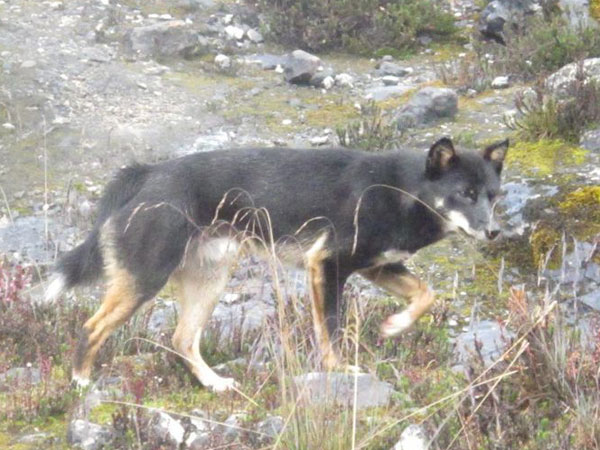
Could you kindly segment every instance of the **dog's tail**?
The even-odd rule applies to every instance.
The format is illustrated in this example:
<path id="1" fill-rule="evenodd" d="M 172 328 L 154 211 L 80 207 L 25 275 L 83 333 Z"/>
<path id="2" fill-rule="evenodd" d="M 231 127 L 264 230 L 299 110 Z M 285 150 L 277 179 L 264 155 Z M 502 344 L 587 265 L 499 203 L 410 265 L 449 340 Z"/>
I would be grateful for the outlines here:
<path id="1" fill-rule="evenodd" d="M 113 212 L 121 208 L 133 198 L 142 188 L 151 170 L 151 166 L 136 164 L 120 170 L 116 176 L 108 185 L 100 201 L 97 218 L 93 228 L 85 241 L 61 257 L 56 264 L 53 270 L 54 274 L 45 292 L 45 298 L 49 303 L 57 298 L 66 290 L 80 284 L 90 283 L 98 279 L 103 273 L 104 265 L 101 248 L 100 237 L 102 225 L 107 221 Z"/>

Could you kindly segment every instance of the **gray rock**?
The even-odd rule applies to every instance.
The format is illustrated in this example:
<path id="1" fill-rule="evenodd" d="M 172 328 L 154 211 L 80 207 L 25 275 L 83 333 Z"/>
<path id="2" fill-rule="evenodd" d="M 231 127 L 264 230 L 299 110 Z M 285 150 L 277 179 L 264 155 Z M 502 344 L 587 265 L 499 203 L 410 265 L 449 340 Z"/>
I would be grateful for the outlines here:
<path id="1" fill-rule="evenodd" d="M 488 3 L 480 15 L 479 24 L 479 31 L 485 37 L 503 44 L 505 43 L 505 33 L 509 32 L 513 29 L 517 29 L 524 26 L 525 19 L 541 10 L 541 7 L 538 0 L 495 0 Z M 510 23 L 510 27 L 505 25 Z"/>
<path id="2" fill-rule="evenodd" d="M 258 447 L 265 447 L 275 439 L 282 431 L 285 423 L 283 418 L 279 416 L 268 416 L 267 418 L 257 424 L 256 431 L 262 434 L 251 435 L 254 445 Z"/>
<path id="3" fill-rule="evenodd" d="M 41 372 L 39 368 L 35 367 L 16 367 L 8 370 L 0 375 L 0 391 L 4 391 L 9 387 L 15 385 L 21 386 L 36 385 L 41 382 Z"/>
<path id="4" fill-rule="evenodd" d="M 600 128 L 597 128 L 584 132 L 580 140 L 580 146 L 583 148 L 593 152 L 600 152 Z"/>
<path id="5" fill-rule="evenodd" d="M 47 433 L 35 433 L 24 435 L 17 439 L 17 442 L 20 443 L 33 445 L 34 444 L 40 445 L 44 441 L 51 437 L 51 435 Z M 35 447 L 38 448 L 40 447 Z"/>
<path id="6" fill-rule="evenodd" d="M 226 304 L 222 302 L 218 304 L 211 318 L 211 324 L 217 327 L 219 331 L 218 335 L 221 342 L 229 342 L 238 333 L 245 336 L 258 330 L 262 327 L 267 319 L 275 315 L 276 311 L 274 306 L 259 300 L 250 300 L 245 302 L 234 304 Z"/>
<path id="7" fill-rule="evenodd" d="M 486 367 L 492 364 L 503 352 L 510 342 L 514 334 L 495 321 L 484 320 L 477 323 L 472 323 L 469 331 L 464 332 L 457 336 L 455 352 L 459 365 L 454 367 L 455 370 L 462 371 L 469 360 L 478 354 L 477 347 L 482 356 L 483 362 Z"/>
<path id="8" fill-rule="evenodd" d="M 225 70 L 230 68 L 231 66 L 231 58 L 223 54 L 217 54 L 215 58 L 215 63 L 221 70 Z"/>
<path id="9" fill-rule="evenodd" d="M 107 445 L 112 440 L 112 434 L 108 428 L 81 419 L 77 419 L 70 422 L 67 432 L 67 441 L 69 444 L 76 445 L 86 450 L 93 450 L 100 449 Z"/>
<path id="10" fill-rule="evenodd" d="M 247 418 L 247 414 L 242 412 L 240 413 L 235 413 L 231 415 L 225 420 L 223 424 L 218 427 L 218 431 L 223 434 L 226 439 L 230 441 L 234 440 L 238 437 L 240 433 L 240 429 L 243 425 L 243 421 Z"/>
<path id="11" fill-rule="evenodd" d="M 239 40 L 243 39 L 245 33 L 244 29 L 233 25 L 229 25 L 224 28 L 225 33 L 229 39 L 235 40 Z"/>
<path id="12" fill-rule="evenodd" d="M 397 116 L 397 120 L 398 128 L 402 130 L 409 128 L 418 126 L 432 122 L 439 119 L 452 117 L 456 114 L 458 107 L 458 96 L 454 90 L 446 88 L 426 87 L 417 92 L 405 106 L 401 108 Z"/>
<path id="13" fill-rule="evenodd" d="M 580 65 L 578 62 L 574 62 L 563 67 L 551 75 L 546 80 L 546 86 L 555 96 L 559 98 L 568 96 L 568 86 L 575 81 Z M 593 80 L 600 83 L 600 58 L 591 58 L 583 60 L 582 70 L 586 80 Z"/>
<path id="14" fill-rule="evenodd" d="M 345 73 L 340 73 L 342 74 L 337 74 L 335 77 L 335 84 L 339 86 L 346 87 L 353 87 L 354 78 L 350 75 Z"/>
<path id="15" fill-rule="evenodd" d="M 162 443 L 176 447 L 182 443 L 184 439 L 185 430 L 182 424 L 168 414 L 162 412 L 158 412 L 150 419 L 149 433 L 153 442 Z"/>
<path id="16" fill-rule="evenodd" d="M 301 396 L 314 404 L 323 404 L 332 403 L 344 406 L 352 405 L 354 398 L 354 381 L 355 375 L 351 373 L 340 373 L 334 372 L 326 373 L 314 372 L 294 377 L 294 383 Z M 361 409 L 369 407 L 385 406 L 389 403 L 393 390 L 392 385 L 378 380 L 370 374 L 360 373 L 357 378 L 357 408 Z"/>
<path id="17" fill-rule="evenodd" d="M 412 70 L 400 66 L 392 62 L 386 61 L 382 61 L 379 65 L 375 71 L 376 75 L 381 76 L 392 75 L 390 76 L 402 77 L 411 73 L 412 73 Z"/>
<path id="18" fill-rule="evenodd" d="M 600 312 L 600 289 L 597 289 L 589 293 L 578 298 L 578 300 L 593 309 Z"/>
<path id="19" fill-rule="evenodd" d="M 312 78 L 317 72 L 318 68 L 322 64 L 320 58 L 302 50 L 294 50 L 288 57 L 285 63 L 284 75 L 286 80 L 291 83 L 300 84 L 309 83 Z"/>
<path id="20" fill-rule="evenodd" d="M 428 440 L 424 429 L 421 425 L 411 424 L 401 433 L 400 439 L 393 448 L 393 450 L 426 450 L 428 447 Z"/>
<path id="21" fill-rule="evenodd" d="M 149 318 L 147 327 L 151 334 L 156 335 L 168 330 L 172 330 L 175 324 L 178 310 L 178 303 L 175 301 L 164 301 L 160 302 L 156 302 Z"/>
<path id="22" fill-rule="evenodd" d="M 202 450 L 210 448 L 210 442 L 211 440 L 210 433 L 206 432 L 203 433 L 191 432 L 185 442 L 185 447 L 190 450 Z"/>
<path id="23" fill-rule="evenodd" d="M 328 78 L 335 79 L 335 71 L 331 68 L 327 68 L 318 71 L 310 78 L 309 84 L 316 87 L 324 87 L 324 81 Z"/>
<path id="24" fill-rule="evenodd" d="M 283 429 L 284 425 L 284 421 L 282 417 L 278 416 L 270 416 L 257 424 L 258 431 L 272 438 L 276 437 L 280 434 Z"/>
<path id="25" fill-rule="evenodd" d="M 182 20 L 170 20 L 151 25 L 134 28 L 126 37 L 125 43 L 130 50 L 142 56 L 182 56 L 189 57 L 200 53 L 203 46 L 197 32 L 193 30 L 189 24 Z"/>
<path id="26" fill-rule="evenodd" d="M 246 34 L 249 40 L 255 43 L 261 43 L 265 40 L 264 39 L 261 33 L 254 29 L 249 29 Z"/>
<path id="27" fill-rule="evenodd" d="M 397 85 L 393 86 L 378 86 L 369 88 L 365 91 L 366 97 L 378 101 L 384 100 L 391 97 L 399 96 L 403 95 L 412 89 L 414 89 L 410 86 L 404 85 Z"/>
<path id="28" fill-rule="evenodd" d="M 399 81 L 400 83 L 400 78 L 396 76 L 390 75 L 385 75 L 387 76 L 382 77 L 382 82 L 383 82 L 385 86 L 393 86 L 398 85 Z"/>
<path id="29" fill-rule="evenodd" d="M 287 56 L 276 55 L 272 54 L 262 54 L 258 55 L 253 55 L 245 58 L 246 63 L 254 64 L 258 64 L 265 70 L 274 70 L 278 66 L 284 66 L 287 59 Z"/>
<path id="30" fill-rule="evenodd" d="M 586 27 L 597 27 L 598 23 L 590 16 L 590 0 L 559 0 L 559 5 L 565 18 L 572 29 L 577 30 Z"/>

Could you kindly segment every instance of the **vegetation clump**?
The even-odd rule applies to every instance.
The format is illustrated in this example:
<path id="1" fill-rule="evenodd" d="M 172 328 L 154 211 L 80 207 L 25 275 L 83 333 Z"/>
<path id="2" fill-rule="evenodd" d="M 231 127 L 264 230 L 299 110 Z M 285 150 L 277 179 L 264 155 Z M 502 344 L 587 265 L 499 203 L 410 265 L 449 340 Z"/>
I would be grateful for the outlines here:
<path id="1" fill-rule="evenodd" d="M 280 43 L 287 46 L 297 46 L 312 51 L 324 51 L 340 49 L 360 54 L 367 54 L 382 50 L 386 52 L 403 53 L 414 51 L 419 45 L 418 38 L 425 35 L 430 37 L 447 39 L 456 34 L 453 15 L 441 9 L 437 2 L 430 0 L 402 0 L 398 1 L 384 0 L 259 0 L 258 5 L 259 11 L 265 15 L 267 28 L 271 36 Z"/>
<path id="2" fill-rule="evenodd" d="M 515 102 L 517 109 L 522 116 L 514 124 L 518 131 L 521 138 L 528 140 L 549 139 L 561 139 L 568 142 L 575 143 L 579 142 L 581 134 L 592 125 L 600 122 L 600 84 L 585 77 L 581 66 L 575 78 L 566 88 L 564 98 L 557 99 L 554 93 L 539 85 L 527 94 L 522 92 L 517 95 Z"/>
<path id="3" fill-rule="evenodd" d="M 338 127 L 336 131 L 340 144 L 345 147 L 360 149 L 368 151 L 384 151 L 394 147 L 400 135 L 397 127 L 389 117 L 377 106 L 375 102 L 370 102 L 361 108 L 361 119 L 350 123 L 344 127 Z"/>

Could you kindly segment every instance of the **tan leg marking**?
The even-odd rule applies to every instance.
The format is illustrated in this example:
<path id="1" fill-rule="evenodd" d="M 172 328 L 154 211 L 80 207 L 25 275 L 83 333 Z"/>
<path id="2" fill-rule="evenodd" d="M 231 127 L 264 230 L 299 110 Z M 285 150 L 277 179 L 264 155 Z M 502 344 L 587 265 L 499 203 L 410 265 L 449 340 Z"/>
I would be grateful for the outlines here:
<path id="1" fill-rule="evenodd" d="M 79 384 L 84 385 L 88 383 L 95 358 L 98 351 L 103 343 L 112 331 L 131 317 L 138 305 L 138 299 L 134 288 L 135 283 L 131 275 L 125 269 L 117 269 L 112 271 L 112 275 L 109 281 L 109 286 L 98 311 L 84 324 L 83 333 L 77 349 L 73 373 L 73 380 Z"/>
<path id="2" fill-rule="evenodd" d="M 221 260 L 216 261 L 216 253 L 211 255 L 212 261 L 206 258 L 202 260 L 194 259 L 187 261 L 183 268 L 179 269 L 171 278 L 178 291 L 178 299 L 182 307 L 176 329 L 172 338 L 173 347 L 185 357 L 184 361 L 194 375 L 203 385 L 216 391 L 224 391 L 233 388 L 236 382 L 231 378 L 224 378 L 215 373 L 205 362 L 200 352 L 200 342 L 202 334 L 225 287 L 230 274 L 231 260 L 226 252 L 221 255 Z"/>
<path id="3" fill-rule="evenodd" d="M 427 284 L 422 281 L 417 277 L 407 272 L 400 274 L 389 272 L 383 267 L 364 270 L 360 272 L 363 276 L 377 285 L 385 289 L 395 296 L 403 296 L 409 298 L 410 304 L 403 312 L 388 317 L 383 323 L 381 327 L 382 334 L 385 336 L 393 336 L 398 334 L 412 326 L 416 321 L 430 309 L 434 302 L 435 298 L 432 291 L 428 288 Z"/>
<path id="4" fill-rule="evenodd" d="M 305 263 L 308 274 L 311 298 L 311 307 L 314 329 L 318 344 L 322 355 L 324 367 L 328 370 L 332 370 L 339 365 L 339 360 L 332 344 L 326 324 L 325 315 L 325 279 L 323 269 L 323 260 L 329 255 L 324 248 L 325 242 L 327 238 L 327 234 L 322 234 L 305 254 Z"/>

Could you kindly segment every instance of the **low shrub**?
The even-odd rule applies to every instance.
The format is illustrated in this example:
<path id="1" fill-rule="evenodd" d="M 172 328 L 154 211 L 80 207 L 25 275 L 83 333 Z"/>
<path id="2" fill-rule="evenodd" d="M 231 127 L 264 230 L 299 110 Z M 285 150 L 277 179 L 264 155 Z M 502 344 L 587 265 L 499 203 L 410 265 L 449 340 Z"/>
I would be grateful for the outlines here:
<path id="1" fill-rule="evenodd" d="M 337 136 L 341 146 L 375 152 L 388 150 L 394 146 L 400 136 L 400 132 L 394 122 L 377 106 L 375 102 L 371 102 L 361 107 L 361 119 L 350 123 L 344 127 L 338 127 L 336 130 Z"/>
<path id="2" fill-rule="evenodd" d="M 590 125 L 600 122 L 600 84 L 585 78 L 581 67 L 575 79 L 566 89 L 566 94 L 563 99 L 556 99 L 552 94 L 540 84 L 531 91 L 520 92 L 516 97 L 515 102 L 517 109 L 522 117 L 515 120 L 514 126 L 522 139 L 533 141 L 541 139 L 561 139 L 568 142 L 578 143 L 581 135 Z"/>
<path id="3" fill-rule="evenodd" d="M 447 38 L 456 34 L 453 16 L 441 9 L 437 2 L 430 0 L 401 0 L 397 1 L 383 0 L 259 0 L 258 9 L 265 17 L 267 30 L 274 40 L 284 45 L 304 48 L 311 51 L 323 51 L 341 49 L 360 54 L 371 53 L 381 49 L 385 52 L 402 53 L 413 51 L 419 46 L 418 37 L 425 35 L 435 38 Z"/>

